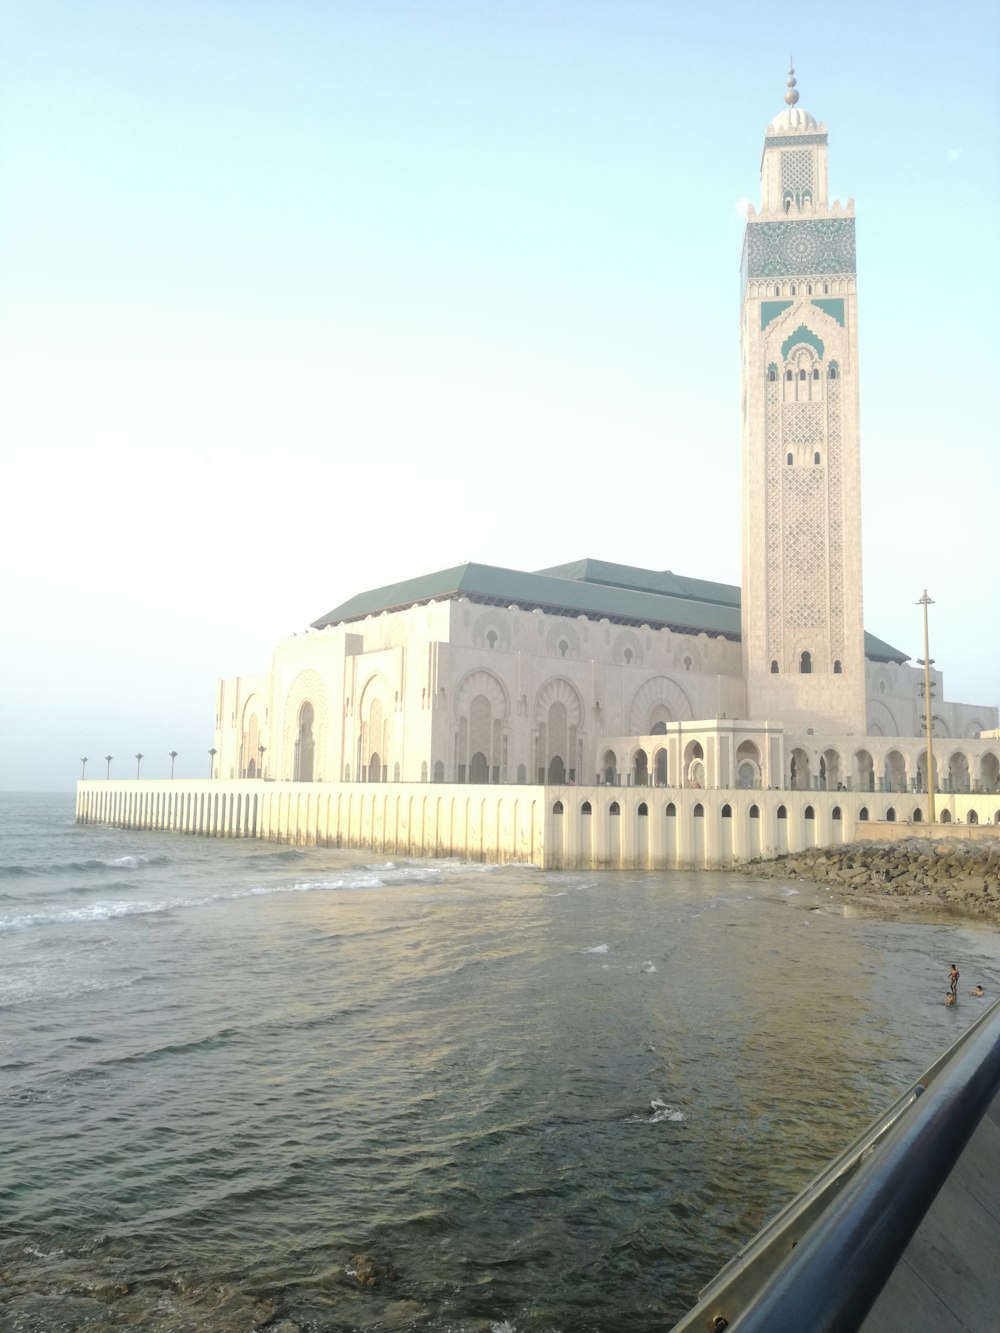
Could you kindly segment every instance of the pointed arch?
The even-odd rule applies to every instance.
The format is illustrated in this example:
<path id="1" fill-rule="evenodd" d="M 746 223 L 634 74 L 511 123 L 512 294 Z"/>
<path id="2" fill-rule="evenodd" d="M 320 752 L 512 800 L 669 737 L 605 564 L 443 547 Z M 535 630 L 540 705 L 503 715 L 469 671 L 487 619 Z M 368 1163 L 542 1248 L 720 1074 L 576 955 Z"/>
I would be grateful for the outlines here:
<path id="1" fill-rule="evenodd" d="M 689 697 L 676 680 L 666 675 L 651 677 L 635 693 L 629 711 L 629 735 L 646 735 L 655 734 L 654 727 L 674 721 L 692 720 L 693 712 Z"/>

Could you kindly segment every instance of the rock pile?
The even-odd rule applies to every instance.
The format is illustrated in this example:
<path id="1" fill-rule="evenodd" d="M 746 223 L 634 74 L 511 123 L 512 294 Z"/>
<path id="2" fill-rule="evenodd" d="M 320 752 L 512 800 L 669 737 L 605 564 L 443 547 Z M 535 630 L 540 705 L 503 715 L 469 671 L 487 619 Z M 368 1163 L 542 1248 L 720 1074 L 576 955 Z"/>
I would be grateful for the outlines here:
<path id="1" fill-rule="evenodd" d="M 769 879 L 798 879 L 824 884 L 844 896 L 870 902 L 894 900 L 895 905 L 942 909 L 955 913 L 989 919 L 1000 923 L 1000 837 L 971 842 L 909 838 L 896 843 L 858 842 L 830 848 L 817 848 L 732 867 L 737 871 Z"/>

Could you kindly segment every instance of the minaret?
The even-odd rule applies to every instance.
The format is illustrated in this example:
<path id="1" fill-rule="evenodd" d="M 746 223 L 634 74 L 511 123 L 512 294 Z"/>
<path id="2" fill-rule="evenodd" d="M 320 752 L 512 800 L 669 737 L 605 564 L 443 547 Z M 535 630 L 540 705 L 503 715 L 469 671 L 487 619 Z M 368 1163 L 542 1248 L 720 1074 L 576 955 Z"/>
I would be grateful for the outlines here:
<path id="1" fill-rule="evenodd" d="M 743 501 L 742 618 L 743 655 L 749 718 L 784 723 L 787 730 L 859 734 L 866 729 L 862 606 L 859 420 L 854 209 L 828 200 L 826 127 L 800 108 L 794 69 L 789 69 L 786 106 L 766 130 L 761 167 L 761 208 L 748 210 L 742 261 L 742 479 Z"/>

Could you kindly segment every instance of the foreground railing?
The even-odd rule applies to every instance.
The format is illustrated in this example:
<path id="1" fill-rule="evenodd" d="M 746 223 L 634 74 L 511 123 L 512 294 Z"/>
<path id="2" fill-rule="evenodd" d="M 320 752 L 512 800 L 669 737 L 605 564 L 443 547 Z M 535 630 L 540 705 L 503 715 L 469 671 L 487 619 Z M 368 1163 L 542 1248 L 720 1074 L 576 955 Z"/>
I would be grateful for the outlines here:
<path id="1" fill-rule="evenodd" d="M 673 1333 L 710 1329 L 741 1333 L 850 1333 L 860 1326 L 1000 1089 L 1000 1004 L 995 1004 L 882 1117 L 821 1173 L 729 1263 L 703 1292 L 697 1305 L 674 1328 Z"/>

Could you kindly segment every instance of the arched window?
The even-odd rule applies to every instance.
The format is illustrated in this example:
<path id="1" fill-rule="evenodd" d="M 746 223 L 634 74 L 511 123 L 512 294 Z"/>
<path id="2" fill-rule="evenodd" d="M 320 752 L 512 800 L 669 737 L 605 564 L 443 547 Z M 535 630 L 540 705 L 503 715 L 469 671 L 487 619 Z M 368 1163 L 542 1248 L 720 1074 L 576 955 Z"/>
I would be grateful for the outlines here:
<path id="1" fill-rule="evenodd" d="M 779 285 L 775 285 L 774 290 L 774 297 L 780 297 L 781 293 Z"/>
<path id="2" fill-rule="evenodd" d="M 833 666 L 833 674 L 842 674 L 842 665 L 840 659 L 835 659 Z"/>
<path id="3" fill-rule="evenodd" d="M 815 465 L 819 465 L 821 461 L 821 456 L 819 452 L 814 452 L 814 456 L 813 460 Z"/>
<path id="4" fill-rule="evenodd" d="M 807 371 L 803 368 L 799 370 L 798 379 L 801 381 L 805 381 L 807 378 Z"/>
<path id="5" fill-rule="evenodd" d="M 778 377 L 777 369 L 773 366 L 768 369 L 767 376 L 769 382 L 776 382 Z"/>
<path id="6" fill-rule="evenodd" d="M 923 816 L 922 811 L 919 807 L 914 809 L 912 816 L 912 821 L 915 823 L 923 822 Z"/>
<path id="7" fill-rule="evenodd" d="M 831 816 L 832 820 L 841 822 L 842 818 L 841 807 L 834 807 Z"/>
<path id="8" fill-rule="evenodd" d="M 721 813 L 721 817 L 725 819 L 727 818 L 732 819 L 732 811 L 730 805 L 727 804 L 722 807 Z"/>
<path id="9" fill-rule="evenodd" d="M 867 807 L 862 807 L 859 812 L 858 817 L 860 821 L 869 821 L 869 813 Z"/>
<path id="10" fill-rule="evenodd" d="M 820 380 L 820 372 L 818 368 L 814 368 L 812 372 L 812 380 L 816 381 Z"/>
<path id="11" fill-rule="evenodd" d="M 552 811 L 553 815 L 562 815 L 564 812 L 563 802 L 557 800 L 553 805 Z"/>
<path id="12" fill-rule="evenodd" d="M 588 801 L 583 801 L 581 808 L 581 815 L 591 815 L 592 811 L 591 803 Z"/>
<path id="13" fill-rule="evenodd" d="M 770 666 L 770 670 L 771 674 L 779 674 L 779 669 L 777 660 L 772 660 Z"/>
<path id="14" fill-rule="evenodd" d="M 828 370 L 828 379 L 832 380 L 836 380 L 838 378 L 838 374 L 836 366 L 831 365 Z"/>
<path id="15" fill-rule="evenodd" d="M 829 284 L 824 282 L 823 287 L 823 293 L 828 295 L 829 291 Z"/>
<path id="16" fill-rule="evenodd" d="M 800 674 L 811 674 L 811 654 L 808 650 L 804 650 L 800 657 Z"/>
<path id="17" fill-rule="evenodd" d="M 558 642 L 558 650 L 561 657 L 565 658 L 569 649 L 569 644 L 564 638 Z"/>
<path id="18" fill-rule="evenodd" d="M 609 808 L 609 814 L 612 816 L 620 816 L 620 805 L 616 802 L 612 802 Z"/>
<path id="19" fill-rule="evenodd" d="M 787 819 L 787 813 L 786 809 L 783 805 L 778 807 L 776 814 L 777 819 L 782 820 Z"/>
<path id="20" fill-rule="evenodd" d="M 676 808 L 675 804 L 671 802 L 665 808 L 665 816 L 669 818 L 676 817 Z"/>
<path id="21" fill-rule="evenodd" d="M 700 803 L 695 805 L 692 813 L 694 818 L 704 818 L 704 808 Z"/>
<path id="22" fill-rule="evenodd" d="M 894 822 L 896 818 L 896 813 L 894 807 L 888 807 L 885 816 L 886 821 L 890 822 Z"/>
<path id="23" fill-rule="evenodd" d="M 794 373 L 791 369 L 787 369 L 785 375 L 785 379 L 789 382 L 793 381 L 794 377 Z"/>
<path id="24" fill-rule="evenodd" d="M 786 466 L 793 466 L 793 454 L 789 452 L 786 457 Z"/>
<path id="25" fill-rule="evenodd" d="M 814 810 L 812 806 L 806 806 L 804 813 L 804 820 L 815 820 L 815 815 Z"/>
<path id="26" fill-rule="evenodd" d="M 759 808 L 757 805 L 751 805 L 749 812 L 749 819 L 759 819 L 760 815 Z"/>
<path id="27" fill-rule="evenodd" d="M 496 647 L 498 640 L 498 636 L 496 631 L 491 629 L 486 636 L 486 642 L 491 649 Z"/>
<path id="28" fill-rule="evenodd" d="M 812 296 L 813 292 L 813 286 L 810 282 L 807 286 L 807 294 Z"/>
<path id="29" fill-rule="evenodd" d="M 646 803 L 641 803 L 638 808 L 637 813 L 639 817 L 648 817 L 648 808 Z"/>

